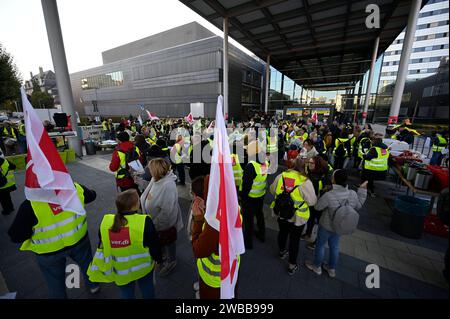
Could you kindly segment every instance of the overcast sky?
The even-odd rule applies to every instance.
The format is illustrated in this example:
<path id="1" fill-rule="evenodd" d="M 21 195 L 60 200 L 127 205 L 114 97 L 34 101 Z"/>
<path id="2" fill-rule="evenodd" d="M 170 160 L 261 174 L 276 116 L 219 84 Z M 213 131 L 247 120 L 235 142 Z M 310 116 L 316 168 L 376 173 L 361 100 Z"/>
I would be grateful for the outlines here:
<path id="1" fill-rule="evenodd" d="M 218 35 L 221 31 L 177 0 L 57 0 L 69 72 L 71 73 L 102 65 L 101 52 L 126 43 L 143 38 L 162 31 L 194 21 L 198 22 Z M 12 54 L 24 80 L 30 79 L 30 71 L 36 74 L 40 65 L 45 71 L 53 68 L 42 9 L 40 0 L 0 0 L 0 42 L 8 52 Z"/>

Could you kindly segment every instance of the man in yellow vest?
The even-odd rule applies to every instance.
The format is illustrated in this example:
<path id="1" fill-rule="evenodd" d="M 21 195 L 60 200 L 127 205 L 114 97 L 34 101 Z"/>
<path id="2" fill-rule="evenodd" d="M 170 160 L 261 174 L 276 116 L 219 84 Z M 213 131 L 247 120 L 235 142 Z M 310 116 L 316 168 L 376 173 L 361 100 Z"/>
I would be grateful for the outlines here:
<path id="1" fill-rule="evenodd" d="M 66 266 L 67 258 L 70 258 L 78 264 L 80 272 L 84 275 L 86 286 L 89 287 L 91 293 L 97 293 L 100 286 L 89 281 L 87 274 L 89 264 L 92 259 L 91 246 L 88 233 L 86 216 L 78 215 L 72 212 L 62 210 L 61 206 L 49 203 L 25 200 L 21 205 L 8 233 L 13 243 L 22 243 L 20 250 L 25 251 L 32 251 L 36 256 L 38 264 L 47 282 L 50 298 L 66 298 Z M 97 193 L 75 182 L 78 197 L 83 205 L 94 201 Z"/>
<path id="2" fill-rule="evenodd" d="M 14 211 L 14 206 L 12 202 L 10 193 L 16 190 L 16 186 L 14 174 L 14 171 L 16 167 L 13 163 L 9 162 L 7 159 L 0 157 L 0 203 L 2 207 L 2 215 L 8 215 Z"/>
<path id="3" fill-rule="evenodd" d="M 19 151 L 22 155 L 23 154 L 27 153 L 27 149 L 26 134 L 24 120 L 22 119 L 18 126 L 18 139 Z"/>
<path id="4" fill-rule="evenodd" d="M 102 127 L 103 139 L 105 140 L 109 140 L 110 138 L 110 133 L 111 129 L 109 121 L 108 122 L 106 118 L 102 121 Z"/>
<path id="5" fill-rule="evenodd" d="M 266 193 L 267 179 L 269 164 L 265 157 L 265 155 L 257 140 L 249 143 L 247 147 L 248 163 L 244 169 L 243 176 L 242 189 L 240 193 L 242 204 L 242 210 L 244 226 L 244 239 L 246 248 L 251 249 L 253 248 L 253 242 L 252 240 L 254 219 L 256 216 L 258 229 L 256 233 L 257 238 L 263 243 L 265 240 L 265 224 L 263 212 L 264 197 Z"/>
<path id="6" fill-rule="evenodd" d="M 442 161 L 444 155 L 443 154 L 444 148 L 445 150 L 448 146 L 448 131 L 445 131 L 441 134 L 434 132 L 433 131 L 432 138 L 432 149 L 433 153 L 430 162 L 431 165 L 440 165 Z"/>
<path id="7" fill-rule="evenodd" d="M 386 177 L 388 169 L 388 159 L 390 153 L 387 146 L 382 142 L 382 134 L 376 133 L 373 140 L 372 146 L 369 150 L 363 157 L 363 168 L 361 177 L 362 181 L 368 181 L 368 191 L 371 197 L 375 197 L 374 188 L 374 180 L 384 180 Z"/>

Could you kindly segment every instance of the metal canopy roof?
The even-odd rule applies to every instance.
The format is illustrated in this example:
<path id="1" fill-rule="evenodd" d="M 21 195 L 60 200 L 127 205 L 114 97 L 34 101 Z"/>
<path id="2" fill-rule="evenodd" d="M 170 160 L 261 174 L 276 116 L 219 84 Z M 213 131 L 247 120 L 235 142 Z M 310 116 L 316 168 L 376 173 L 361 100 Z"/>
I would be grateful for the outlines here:
<path id="1" fill-rule="evenodd" d="M 347 88 L 357 82 L 370 67 L 370 59 L 376 37 L 380 35 L 379 56 L 406 26 L 411 0 L 368 0 L 364 1 L 352 0 L 180 0 L 180 1 L 219 28 L 223 28 L 223 17 L 229 17 L 229 35 L 264 61 L 269 53 L 271 65 L 300 85 L 319 90 L 333 90 Z M 368 29 L 365 24 L 366 18 L 370 13 L 365 13 L 367 5 L 377 3 L 380 9 L 380 29 Z"/>

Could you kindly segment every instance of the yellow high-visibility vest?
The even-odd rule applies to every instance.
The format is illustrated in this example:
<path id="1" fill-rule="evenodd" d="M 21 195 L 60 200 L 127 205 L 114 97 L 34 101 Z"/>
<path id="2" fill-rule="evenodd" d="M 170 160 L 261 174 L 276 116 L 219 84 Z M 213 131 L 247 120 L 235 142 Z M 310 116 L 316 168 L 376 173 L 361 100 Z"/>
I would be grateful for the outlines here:
<path id="1" fill-rule="evenodd" d="M 112 232 L 111 228 L 114 223 L 115 215 L 111 214 L 106 214 L 103 219 L 100 228 L 102 247 L 98 248 L 90 265 L 87 273 L 91 282 L 114 282 L 117 286 L 122 286 L 146 276 L 154 269 L 155 264 L 150 254 L 148 247 L 144 247 L 143 242 L 143 237 L 145 225 L 146 215 L 139 214 L 127 215 L 124 216 L 128 223 L 117 233 Z"/>

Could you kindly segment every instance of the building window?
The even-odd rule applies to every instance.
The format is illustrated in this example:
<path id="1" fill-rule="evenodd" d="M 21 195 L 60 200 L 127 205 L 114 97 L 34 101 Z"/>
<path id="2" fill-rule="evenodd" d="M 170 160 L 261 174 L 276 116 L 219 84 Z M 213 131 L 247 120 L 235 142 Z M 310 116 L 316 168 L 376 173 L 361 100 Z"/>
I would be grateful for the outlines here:
<path id="1" fill-rule="evenodd" d="M 81 79 L 81 86 L 82 90 L 98 89 L 102 88 L 119 86 L 123 85 L 123 71 L 117 71 L 115 72 L 91 76 Z"/>

